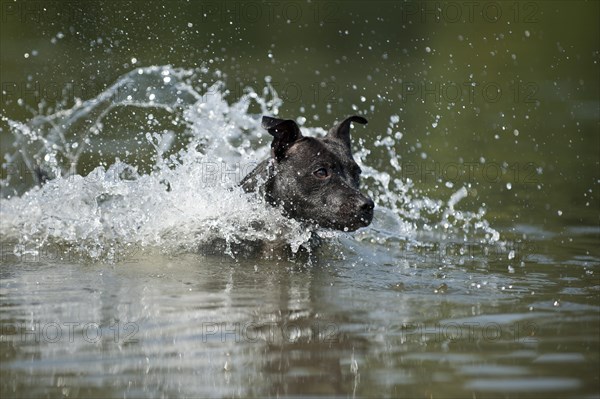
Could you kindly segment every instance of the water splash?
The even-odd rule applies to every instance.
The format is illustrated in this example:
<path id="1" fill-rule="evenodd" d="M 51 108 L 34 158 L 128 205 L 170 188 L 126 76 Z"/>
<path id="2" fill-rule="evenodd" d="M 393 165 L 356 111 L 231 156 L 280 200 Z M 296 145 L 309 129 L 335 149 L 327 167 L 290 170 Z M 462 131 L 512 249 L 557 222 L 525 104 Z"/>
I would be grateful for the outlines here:
<path id="1" fill-rule="evenodd" d="M 235 184 L 268 154 L 270 139 L 260 127 L 260 114 L 277 115 L 281 102 L 267 80 L 261 94 L 249 88 L 237 101 L 227 102 L 228 92 L 218 72 L 212 73 L 207 69 L 192 71 L 163 66 L 134 69 L 93 99 L 77 103 L 74 107 L 46 116 L 38 116 L 25 123 L 5 119 L 14 137 L 15 151 L 5 155 L 5 169 L 21 161 L 33 175 L 41 170 L 54 178 L 44 185 L 24 191 L 10 173 L 2 183 L 3 197 L 0 231 L 1 240 L 17 240 L 16 251 L 34 253 L 50 243 L 62 245 L 66 251 L 74 251 L 92 259 L 115 260 L 126 248 L 158 247 L 166 251 L 193 251 L 218 239 L 226 244 L 225 252 L 232 254 L 231 246 L 246 241 L 289 244 L 295 252 L 312 236 L 299 222 L 285 218 L 255 195 L 245 193 Z M 462 234 L 493 242 L 498 240 L 498 234 L 484 219 L 484 208 L 476 213 L 456 210 L 456 205 L 468 192 L 462 187 L 447 201 L 435 200 L 419 194 L 411 184 L 368 166 L 368 149 L 363 149 L 355 155 L 363 171 L 369 193 L 378 205 L 374 224 L 357 234 L 358 239 L 370 237 L 381 243 L 389 239 L 413 239 L 424 232 L 442 231 L 446 234 Z M 387 145 L 392 165 L 400 165 L 392 146 Z M 307 135 L 323 135 L 321 128 L 302 128 Z M 95 165 L 91 171 L 83 173 L 84 163 Z M 131 156 L 144 147 L 149 151 L 138 156 Z M 333 237 L 342 233 L 322 232 L 324 236 Z M 106 158 L 98 161 L 98 153 Z M 251 106 L 259 112 L 249 112 Z"/>

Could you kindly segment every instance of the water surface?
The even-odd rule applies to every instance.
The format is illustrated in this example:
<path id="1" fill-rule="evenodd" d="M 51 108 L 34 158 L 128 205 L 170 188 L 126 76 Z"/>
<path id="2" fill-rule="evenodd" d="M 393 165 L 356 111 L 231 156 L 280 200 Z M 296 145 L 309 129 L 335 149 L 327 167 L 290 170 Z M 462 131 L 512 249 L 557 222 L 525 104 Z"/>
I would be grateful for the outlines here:
<path id="1" fill-rule="evenodd" d="M 2 3 L 2 113 L 0 141 L 3 156 L 0 213 L 0 394 L 4 397 L 259 397 L 267 396 L 592 398 L 600 396 L 599 167 L 599 43 L 597 2 L 483 2 L 487 11 L 502 10 L 496 20 L 480 12 L 453 20 L 455 2 L 435 2 L 438 19 L 421 7 L 435 3 L 371 1 L 367 7 L 360 2 L 293 2 L 301 12 L 300 21 L 276 7 L 270 15 L 263 3 L 231 2 L 221 8 L 205 2 L 187 3 L 122 2 L 73 3 L 18 12 L 25 2 Z M 373 225 L 354 233 L 320 231 L 324 244 L 309 255 L 292 257 L 276 252 L 264 256 L 236 254 L 236 244 L 247 239 L 290 246 L 293 252 L 308 244 L 311 231 L 238 188 L 235 184 L 269 153 L 270 137 L 259 125 L 260 114 L 296 119 L 306 135 L 320 136 L 337 120 L 356 113 L 367 117 L 369 125 L 352 127 L 354 153 L 363 171 L 363 188 L 377 202 Z M 36 164 L 55 178 L 39 189 L 32 176 Z M 263 13 L 251 16 L 243 4 L 255 5 Z"/>

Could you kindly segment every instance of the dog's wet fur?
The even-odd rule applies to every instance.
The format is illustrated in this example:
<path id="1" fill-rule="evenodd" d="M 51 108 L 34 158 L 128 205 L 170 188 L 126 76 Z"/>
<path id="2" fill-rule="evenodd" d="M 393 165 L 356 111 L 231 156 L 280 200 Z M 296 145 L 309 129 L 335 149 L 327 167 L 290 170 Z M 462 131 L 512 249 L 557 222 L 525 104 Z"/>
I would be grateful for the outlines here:
<path id="1" fill-rule="evenodd" d="M 271 144 L 271 157 L 263 161 L 241 181 L 241 185 L 246 192 L 259 192 L 269 204 L 281 207 L 287 216 L 311 225 L 344 231 L 354 231 L 371 223 L 373 216 L 374 203 L 370 198 L 359 191 L 359 185 L 361 170 L 353 158 L 351 147 L 350 128 L 352 123 L 366 124 L 368 120 L 359 116 L 350 116 L 331 129 L 324 138 L 309 137 L 303 136 L 296 122 L 290 119 L 286 120 L 263 116 L 262 125 L 274 138 Z"/>
<path id="2" fill-rule="evenodd" d="M 318 261 L 313 250 L 321 245 L 322 241 L 314 231 L 319 227 L 347 231 L 353 231 L 369 225 L 373 218 L 374 203 L 370 198 L 359 191 L 360 169 L 352 155 L 350 133 L 351 122 L 366 124 L 368 120 L 359 116 L 350 116 L 331 129 L 324 138 L 304 137 L 294 120 L 286 120 L 263 116 L 262 125 L 273 137 L 270 157 L 264 160 L 239 183 L 244 191 L 257 193 L 270 205 L 281 209 L 286 216 L 300 221 L 313 231 L 311 239 L 295 253 L 287 243 L 279 242 L 260 242 L 245 240 L 234 243 L 217 240 L 201 247 L 199 251 L 206 255 L 222 255 L 225 250 L 235 257 L 255 258 L 254 257 L 287 259 L 313 262 Z"/>

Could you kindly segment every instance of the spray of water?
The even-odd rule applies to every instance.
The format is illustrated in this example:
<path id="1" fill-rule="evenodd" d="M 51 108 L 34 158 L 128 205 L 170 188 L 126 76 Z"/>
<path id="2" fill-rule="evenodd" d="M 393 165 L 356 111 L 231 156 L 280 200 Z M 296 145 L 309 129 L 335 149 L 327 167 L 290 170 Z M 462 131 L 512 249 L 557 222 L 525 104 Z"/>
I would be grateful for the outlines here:
<path id="1" fill-rule="evenodd" d="M 289 245 L 294 253 L 311 239 L 311 232 L 299 223 L 286 218 L 255 195 L 244 193 L 236 183 L 268 154 L 270 138 L 260 126 L 260 114 L 277 115 L 282 102 L 268 82 L 260 94 L 249 88 L 237 101 L 227 102 L 228 93 L 218 74 L 205 69 L 192 71 L 163 66 L 136 69 L 121 77 L 117 82 L 93 99 L 78 102 L 71 108 L 45 116 L 38 116 L 25 123 L 5 119 L 14 137 L 14 151 L 5 155 L 4 169 L 16 164 L 24 164 L 32 174 L 42 172 L 52 177 L 46 184 L 20 193 L 19 183 L 10 172 L 2 182 L 3 204 L 0 210 L 0 239 L 13 240 L 20 255 L 39 252 L 45 245 L 52 244 L 95 260 L 116 260 L 125 249 L 156 248 L 169 252 L 194 251 L 217 240 L 225 243 L 224 251 L 232 256 L 231 246 L 241 242 L 265 242 Z M 498 242 L 498 233 L 485 221 L 483 208 L 476 212 L 459 211 L 456 206 L 468 193 L 463 187 L 447 200 L 432 199 L 418 193 L 411 184 L 368 166 L 368 149 L 355 153 L 369 191 L 376 203 L 375 223 L 355 235 L 355 239 L 384 243 L 390 240 L 410 240 L 429 233 L 477 238 L 487 242 Z M 82 159 L 109 153 L 114 154 L 113 162 L 97 161 L 91 171 L 80 175 Z M 143 126 L 119 122 L 119 115 L 134 115 L 144 122 Z M 142 147 L 148 147 L 148 154 L 132 162 L 122 162 Z M 391 165 L 399 167 L 398 156 L 391 145 L 387 145 Z M 324 133 L 323 129 L 302 127 L 303 134 L 319 136 Z M 341 233 L 321 231 L 320 236 L 333 237 Z M 259 113 L 248 112 L 253 106 Z"/>

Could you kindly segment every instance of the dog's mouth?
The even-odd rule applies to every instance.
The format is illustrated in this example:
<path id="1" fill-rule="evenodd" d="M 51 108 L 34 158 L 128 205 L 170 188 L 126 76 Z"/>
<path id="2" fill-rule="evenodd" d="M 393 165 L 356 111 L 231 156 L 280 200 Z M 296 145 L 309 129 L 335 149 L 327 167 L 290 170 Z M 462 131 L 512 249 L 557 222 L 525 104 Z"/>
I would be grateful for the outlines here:
<path id="1" fill-rule="evenodd" d="M 353 232 L 359 229 L 370 225 L 374 216 L 374 203 L 369 197 L 360 197 L 357 199 L 347 200 L 342 206 L 336 209 L 332 207 L 328 208 L 302 207 L 296 207 L 285 211 L 286 216 L 299 220 L 314 226 L 347 232 Z M 311 212 L 296 212 L 300 209 L 304 211 L 311 208 Z"/>
<path id="2" fill-rule="evenodd" d="M 373 209 L 364 209 L 353 214 L 344 216 L 337 219 L 329 220 L 323 223 L 317 223 L 322 227 L 348 232 L 352 232 L 357 230 L 360 228 L 366 227 L 370 225 L 373 219 Z"/>
<path id="3" fill-rule="evenodd" d="M 371 210 L 365 210 L 356 215 L 355 220 L 356 221 L 349 226 L 348 227 L 349 231 L 354 231 L 358 229 L 359 228 L 366 227 L 370 225 L 373 219 L 373 209 L 369 209 Z"/>

